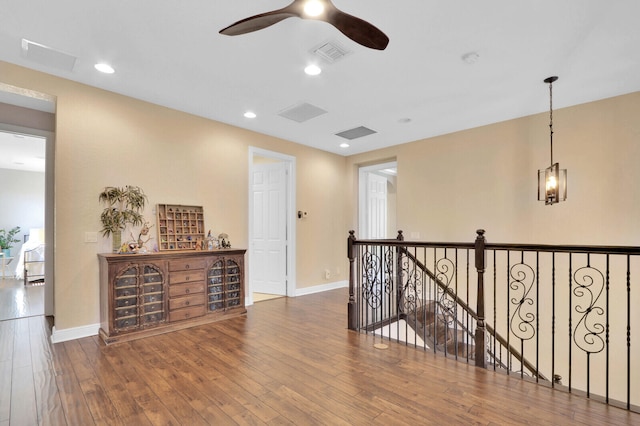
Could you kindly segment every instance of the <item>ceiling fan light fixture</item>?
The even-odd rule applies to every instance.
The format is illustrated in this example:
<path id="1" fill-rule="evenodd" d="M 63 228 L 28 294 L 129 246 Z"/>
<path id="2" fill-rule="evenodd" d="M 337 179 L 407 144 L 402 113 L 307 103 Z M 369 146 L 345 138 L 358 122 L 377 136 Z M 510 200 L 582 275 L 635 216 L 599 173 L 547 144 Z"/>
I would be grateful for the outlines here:
<path id="1" fill-rule="evenodd" d="M 312 17 L 316 17 L 320 15 L 324 12 L 324 6 L 322 1 L 318 0 L 308 0 L 304 6 L 304 11 L 307 16 Z"/>

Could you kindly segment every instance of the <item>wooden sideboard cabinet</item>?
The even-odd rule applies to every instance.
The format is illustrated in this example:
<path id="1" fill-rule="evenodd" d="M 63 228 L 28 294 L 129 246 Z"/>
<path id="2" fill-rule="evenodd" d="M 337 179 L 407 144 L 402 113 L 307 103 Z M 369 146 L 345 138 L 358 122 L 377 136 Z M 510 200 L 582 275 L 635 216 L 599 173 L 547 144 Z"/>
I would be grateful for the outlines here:
<path id="1" fill-rule="evenodd" d="M 100 336 L 106 344 L 140 338 L 242 315 L 246 312 L 244 301 L 244 249 L 221 249 L 213 251 L 199 251 L 165 252 L 145 254 L 99 254 L 100 276 Z"/>

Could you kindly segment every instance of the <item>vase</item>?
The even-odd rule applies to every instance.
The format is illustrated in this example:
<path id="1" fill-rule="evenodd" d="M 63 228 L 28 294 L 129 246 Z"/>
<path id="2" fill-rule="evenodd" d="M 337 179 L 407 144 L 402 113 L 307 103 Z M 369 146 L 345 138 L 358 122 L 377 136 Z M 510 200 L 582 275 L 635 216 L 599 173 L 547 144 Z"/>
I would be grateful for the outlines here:
<path id="1" fill-rule="evenodd" d="M 10 249 L 8 248 L 4 249 L 2 249 L 3 257 L 7 258 L 10 257 Z"/>
<path id="2" fill-rule="evenodd" d="M 116 232 L 112 233 L 112 252 L 115 253 L 119 253 L 121 249 L 121 232 L 117 231 L 119 232 Z"/>

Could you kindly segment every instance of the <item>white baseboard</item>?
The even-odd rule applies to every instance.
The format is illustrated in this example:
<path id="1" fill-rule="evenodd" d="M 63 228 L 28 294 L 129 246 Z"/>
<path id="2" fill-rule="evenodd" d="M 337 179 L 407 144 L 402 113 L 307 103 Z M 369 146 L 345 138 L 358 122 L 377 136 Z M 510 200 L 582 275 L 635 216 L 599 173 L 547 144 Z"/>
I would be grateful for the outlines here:
<path id="1" fill-rule="evenodd" d="M 95 324 L 61 330 L 57 330 L 55 326 L 53 327 L 51 337 L 51 343 L 58 343 L 76 339 L 98 335 L 100 324 Z"/>
<path id="2" fill-rule="evenodd" d="M 295 295 L 296 297 L 306 295 L 327 291 L 333 290 L 335 289 L 344 288 L 348 287 L 348 281 L 344 280 L 346 281 L 341 281 L 325 284 L 314 286 L 302 288 L 297 288 Z"/>

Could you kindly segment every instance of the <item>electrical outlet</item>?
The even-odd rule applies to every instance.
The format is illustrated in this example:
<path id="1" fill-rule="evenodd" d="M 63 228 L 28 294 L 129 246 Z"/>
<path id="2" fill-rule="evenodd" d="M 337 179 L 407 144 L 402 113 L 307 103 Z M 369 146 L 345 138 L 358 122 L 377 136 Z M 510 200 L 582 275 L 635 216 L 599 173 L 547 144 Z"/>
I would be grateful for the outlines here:
<path id="1" fill-rule="evenodd" d="M 85 232 L 85 236 L 84 241 L 86 243 L 95 243 L 98 241 L 97 238 L 97 232 Z"/>
<path id="2" fill-rule="evenodd" d="M 331 273 L 329 269 L 326 269 L 325 272 L 325 279 L 327 279 L 327 280 L 331 278 Z"/>

